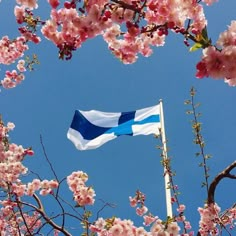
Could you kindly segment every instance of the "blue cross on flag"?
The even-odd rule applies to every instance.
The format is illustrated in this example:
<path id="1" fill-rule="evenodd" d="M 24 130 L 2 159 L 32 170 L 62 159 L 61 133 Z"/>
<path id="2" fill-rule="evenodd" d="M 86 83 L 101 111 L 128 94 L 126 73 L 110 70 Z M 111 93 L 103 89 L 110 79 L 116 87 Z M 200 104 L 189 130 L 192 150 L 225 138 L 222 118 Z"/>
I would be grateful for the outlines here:
<path id="1" fill-rule="evenodd" d="M 132 136 L 139 135 L 147 135 L 152 134 L 159 135 L 160 130 L 161 126 L 160 119 L 160 105 L 150 107 L 130 112 L 109 113 L 94 110 L 86 111 L 76 110 L 70 127 L 67 134 L 68 139 L 69 139 L 73 142 L 77 149 L 82 150 L 94 149 L 99 147 L 105 143 L 119 136 L 124 135 L 128 135 Z"/>

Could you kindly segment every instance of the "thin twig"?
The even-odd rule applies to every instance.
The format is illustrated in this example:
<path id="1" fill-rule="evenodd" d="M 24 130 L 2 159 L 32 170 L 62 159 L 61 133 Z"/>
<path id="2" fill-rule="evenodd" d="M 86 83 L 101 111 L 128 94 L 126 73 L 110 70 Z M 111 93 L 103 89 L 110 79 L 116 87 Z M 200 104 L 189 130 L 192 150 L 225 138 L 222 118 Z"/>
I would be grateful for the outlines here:
<path id="1" fill-rule="evenodd" d="M 49 165 L 52 172 L 53 172 L 54 176 L 57 181 L 58 183 L 59 181 L 59 180 L 55 171 L 52 165 L 52 164 L 49 159 L 46 152 L 43 142 L 42 135 L 40 135 L 40 142 L 43 149 L 43 152 L 46 159 Z"/>
<path id="2" fill-rule="evenodd" d="M 205 181 L 206 188 L 207 194 L 209 190 L 209 185 L 208 180 L 209 176 L 208 169 L 206 162 L 206 156 L 204 150 L 205 143 L 204 142 L 201 133 L 201 128 L 200 124 L 197 119 L 198 114 L 197 116 L 195 105 L 194 96 L 196 92 L 194 88 L 192 88 L 191 91 L 191 104 L 194 118 L 193 123 L 193 129 L 195 133 L 195 137 L 196 137 L 195 143 L 199 145 L 200 149 L 200 153 L 202 157 L 203 161 L 203 165 Z"/>
<path id="3" fill-rule="evenodd" d="M 104 203 L 104 204 L 100 210 L 98 210 L 96 219 L 100 218 L 99 217 L 99 214 L 103 211 L 105 207 L 109 207 L 114 208 L 117 206 L 115 204 L 109 203 L 106 202 L 106 204 L 102 199 L 98 199 Z"/>

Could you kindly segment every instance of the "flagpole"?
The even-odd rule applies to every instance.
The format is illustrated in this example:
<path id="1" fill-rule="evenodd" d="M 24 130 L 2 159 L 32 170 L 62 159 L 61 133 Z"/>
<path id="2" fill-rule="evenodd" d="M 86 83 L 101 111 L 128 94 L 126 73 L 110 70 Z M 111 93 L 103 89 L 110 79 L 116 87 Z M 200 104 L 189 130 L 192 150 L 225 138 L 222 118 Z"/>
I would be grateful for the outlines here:
<path id="1" fill-rule="evenodd" d="M 164 176 L 165 186 L 166 202 L 167 216 L 172 218 L 173 217 L 171 200 L 171 196 L 170 181 L 170 177 L 168 172 L 166 168 L 166 164 L 164 162 Z M 163 161 L 165 162 L 168 158 L 167 153 L 167 149 L 165 131 L 164 118 L 163 107 L 163 103 L 161 99 L 160 100 L 159 102 L 160 106 L 160 115 L 161 129 L 161 133 L 163 148 L 162 152 L 163 156 Z"/>

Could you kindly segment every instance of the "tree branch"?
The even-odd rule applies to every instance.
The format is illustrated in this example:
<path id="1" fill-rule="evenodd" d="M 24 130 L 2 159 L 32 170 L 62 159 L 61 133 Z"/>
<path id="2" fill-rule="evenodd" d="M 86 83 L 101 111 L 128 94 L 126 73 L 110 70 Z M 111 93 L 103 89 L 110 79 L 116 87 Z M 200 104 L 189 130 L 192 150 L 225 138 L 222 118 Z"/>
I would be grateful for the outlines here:
<path id="1" fill-rule="evenodd" d="M 230 171 L 236 168 L 236 161 L 235 161 L 232 163 L 227 167 L 220 173 L 217 175 L 210 185 L 208 192 L 208 194 L 207 203 L 210 204 L 215 202 L 214 195 L 215 197 L 215 191 L 217 186 L 221 180 L 225 178 L 236 179 L 236 175 L 231 174 Z"/>
<path id="2" fill-rule="evenodd" d="M 66 236 L 73 236 L 63 227 L 61 227 L 58 225 L 47 216 L 44 211 L 42 207 L 42 205 L 40 205 L 40 208 L 39 208 L 32 204 L 26 202 L 20 201 L 21 204 L 28 206 L 32 208 L 36 211 L 43 217 L 45 221 L 55 229 L 61 232 Z M 38 197 L 34 195 L 34 196 L 37 202 Z"/>

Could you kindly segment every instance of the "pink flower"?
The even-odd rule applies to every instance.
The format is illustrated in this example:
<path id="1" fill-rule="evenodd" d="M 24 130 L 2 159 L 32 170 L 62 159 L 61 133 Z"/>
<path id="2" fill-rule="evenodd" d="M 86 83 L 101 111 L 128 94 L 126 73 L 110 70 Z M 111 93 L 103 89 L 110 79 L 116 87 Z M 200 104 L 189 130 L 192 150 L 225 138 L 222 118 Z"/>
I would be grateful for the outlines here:
<path id="1" fill-rule="evenodd" d="M 199 78 L 200 79 L 204 77 L 208 77 L 209 76 L 207 72 L 206 63 L 203 61 L 201 61 L 197 63 L 196 68 L 197 69 L 196 78 Z"/>
<path id="2" fill-rule="evenodd" d="M 109 231 L 111 234 L 112 235 L 116 235 L 117 236 L 122 235 L 123 229 L 123 228 L 120 224 L 116 224 L 112 226 Z"/>
<path id="3" fill-rule="evenodd" d="M 15 127 L 14 123 L 10 122 L 7 123 L 7 127 L 9 130 L 13 130 Z"/>
<path id="4" fill-rule="evenodd" d="M 26 149 L 25 152 L 26 155 L 33 156 L 34 155 L 34 151 L 31 149 Z"/>
<path id="5" fill-rule="evenodd" d="M 177 210 L 179 213 L 183 212 L 185 209 L 186 208 L 185 205 L 181 204 L 181 206 L 180 204 Z"/>
<path id="6" fill-rule="evenodd" d="M 151 228 L 151 233 L 154 235 L 158 235 L 159 236 L 159 233 L 163 231 L 164 229 L 164 227 L 161 220 L 159 220 L 155 221 L 155 222 Z"/>
<path id="7" fill-rule="evenodd" d="M 49 194 L 51 194 L 52 190 L 50 189 L 41 189 L 39 193 L 41 194 L 39 195 L 45 196 Z"/>
<path id="8" fill-rule="evenodd" d="M 214 236 L 218 234 L 215 234 L 217 231 L 217 222 L 219 222 L 219 215 L 220 209 L 217 204 L 210 204 L 212 205 L 207 205 L 203 208 L 198 208 L 201 218 L 199 224 L 199 231 L 201 234 L 202 235 L 208 235 L 208 233 L 214 233 Z"/>
<path id="9" fill-rule="evenodd" d="M 24 22 L 25 12 L 25 8 L 24 6 L 20 6 L 19 8 L 19 6 L 15 6 L 14 10 L 14 14 L 16 18 L 18 24 L 22 24 Z"/>
<path id="10" fill-rule="evenodd" d="M 21 184 L 15 184 L 15 182 L 12 186 L 12 189 L 15 194 L 20 197 L 21 197 L 25 194 L 26 186 L 27 185 Z"/>
<path id="11" fill-rule="evenodd" d="M 22 60 L 22 59 L 18 61 L 17 68 L 20 72 L 22 72 L 26 71 L 25 64 L 25 60 Z"/>
<path id="12" fill-rule="evenodd" d="M 190 222 L 189 221 L 185 221 L 184 223 L 185 225 L 185 229 L 189 230 L 190 229 L 192 228 Z"/>
<path id="13" fill-rule="evenodd" d="M 156 216 L 155 217 L 151 215 L 145 215 L 143 216 L 144 220 L 144 224 L 145 226 L 149 226 L 151 224 L 156 220 L 159 218 Z"/>
<path id="14" fill-rule="evenodd" d="M 168 224 L 167 228 L 167 232 L 171 235 L 178 235 L 178 233 L 180 230 L 180 228 L 176 222 L 172 222 Z"/>
<path id="15" fill-rule="evenodd" d="M 210 5 L 214 3 L 215 2 L 219 1 L 217 0 L 204 0 L 202 1 L 206 3 L 206 5 Z"/>
<path id="16" fill-rule="evenodd" d="M 130 205 L 132 207 L 136 207 L 137 205 L 137 199 L 134 197 L 135 198 L 129 197 Z"/>
<path id="17" fill-rule="evenodd" d="M 78 205 L 82 206 L 89 205 L 93 205 L 95 200 L 94 198 L 96 194 L 92 187 L 87 187 L 85 184 L 88 178 L 87 174 L 81 171 L 77 171 L 79 172 L 74 172 L 70 175 L 67 178 L 67 182 L 70 189 L 73 192 L 74 198 Z"/>
<path id="18" fill-rule="evenodd" d="M 17 3 L 26 7 L 30 9 L 38 8 L 37 0 L 16 0 Z"/>
<path id="19" fill-rule="evenodd" d="M 146 206 L 144 206 L 136 208 L 136 214 L 140 216 L 145 215 L 143 214 L 147 213 L 148 209 Z"/>
<path id="20" fill-rule="evenodd" d="M 59 5 L 60 4 L 59 0 L 48 0 L 48 1 L 52 8 L 57 8 Z"/>
<path id="21" fill-rule="evenodd" d="M 90 226 L 90 230 L 93 232 L 101 232 L 104 228 L 106 224 L 106 222 L 103 218 L 99 217 L 101 218 L 98 218 L 94 225 L 92 225 Z"/>
<path id="22" fill-rule="evenodd" d="M 59 183 L 55 180 L 50 180 L 49 183 L 49 188 L 57 188 L 59 185 Z"/>

